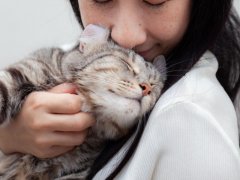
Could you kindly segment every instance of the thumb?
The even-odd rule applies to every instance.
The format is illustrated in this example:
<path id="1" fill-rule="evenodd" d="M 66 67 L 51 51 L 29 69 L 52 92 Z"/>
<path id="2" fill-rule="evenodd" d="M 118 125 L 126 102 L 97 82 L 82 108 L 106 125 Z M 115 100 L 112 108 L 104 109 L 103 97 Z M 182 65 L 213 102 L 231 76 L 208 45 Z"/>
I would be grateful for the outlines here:
<path id="1" fill-rule="evenodd" d="M 58 85 L 49 90 L 48 92 L 57 93 L 65 93 L 76 94 L 77 87 L 76 86 L 76 85 L 69 83 L 64 83 L 59 85 Z"/>

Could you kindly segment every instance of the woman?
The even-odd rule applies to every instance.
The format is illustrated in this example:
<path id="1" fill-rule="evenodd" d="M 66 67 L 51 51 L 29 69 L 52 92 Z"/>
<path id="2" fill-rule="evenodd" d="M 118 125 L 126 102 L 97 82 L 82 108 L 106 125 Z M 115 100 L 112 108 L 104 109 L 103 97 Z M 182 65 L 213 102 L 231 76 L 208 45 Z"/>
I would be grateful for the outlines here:
<path id="1" fill-rule="evenodd" d="M 118 142 L 111 142 L 103 152 L 92 168 L 92 172 L 89 178 L 102 179 L 111 178 L 128 179 L 226 179 L 236 180 L 240 178 L 240 160 L 236 114 L 234 110 L 233 103 L 239 89 L 240 47 L 239 19 L 230 10 L 232 4 L 231 0 L 139 0 L 72 0 L 71 3 L 80 23 L 83 27 L 89 24 L 99 24 L 108 27 L 111 31 L 111 37 L 115 42 L 124 47 L 133 49 L 149 61 L 159 54 L 163 54 L 167 57 L 168 75 L 164 93 L 157 103 L 149 118 L 147 123 L 142 123 L 131 137 L 127 137 Z M 94 122 L 92 116 L 81 112 L 81 102 L 74 93 L 75 87 L 66 83 L 54 88 L 49 92 L 40 92 L 30 94 L 14 124 L 1 128 L 0 133 L 1 140 L 0 147 L 5 153 L 18 152 L 29 153 L 43 158 L 56 156 L 69 150 L 83 141 L 87 130 Z M 65 107 L 66 101 L 70 102 L 72 106 Z M 218 80 L 214 77 L 216 72 Z"/>

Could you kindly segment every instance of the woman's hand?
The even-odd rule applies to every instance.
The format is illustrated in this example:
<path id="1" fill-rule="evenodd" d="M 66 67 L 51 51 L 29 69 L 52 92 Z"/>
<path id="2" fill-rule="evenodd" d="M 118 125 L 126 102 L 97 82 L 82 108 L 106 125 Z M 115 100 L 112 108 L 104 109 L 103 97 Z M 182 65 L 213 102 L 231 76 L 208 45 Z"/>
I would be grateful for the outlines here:
<path id="1" fill-rule="evenodd" d="M 88 128 L 93 125 L 95 121 L 91 115 L 87 113 L 81 112 L 81 100 L 79 96 L 75 94 L 76 88 L 74 85 L 68 84 L 61 84 L 46 92 L 33 92 L 27 97 L 20 113 L 7 127 L 0 127 L 0 149 L 7 154 L 17 152 L 28 154 L 31 154 L 40 158 L 48 158 L 60 155 L 72 149 L 83 142 L 86 136 Z"/>

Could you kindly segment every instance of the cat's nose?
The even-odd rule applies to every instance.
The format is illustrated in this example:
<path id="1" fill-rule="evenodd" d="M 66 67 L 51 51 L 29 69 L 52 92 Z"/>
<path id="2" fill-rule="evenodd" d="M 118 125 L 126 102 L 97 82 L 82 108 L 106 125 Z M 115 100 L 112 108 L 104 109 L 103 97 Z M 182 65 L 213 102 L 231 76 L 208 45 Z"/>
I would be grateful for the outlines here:
<path id="1" fill-rule="evenodd" d="M 151 85 L 150 85 L 146 83 L 142 83 L 138 85 L 141 87 L 141 88 L 143 92 L 143 96 L 146 96 L 150 94 L 152 90 L 152 89 Z"/>

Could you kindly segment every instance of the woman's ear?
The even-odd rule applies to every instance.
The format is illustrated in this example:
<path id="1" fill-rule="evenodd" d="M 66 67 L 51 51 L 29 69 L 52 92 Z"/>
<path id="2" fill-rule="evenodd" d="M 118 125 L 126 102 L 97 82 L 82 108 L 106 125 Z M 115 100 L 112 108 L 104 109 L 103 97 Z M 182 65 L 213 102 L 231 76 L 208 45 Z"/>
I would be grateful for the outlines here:
<path id="1" fill-rule="evenodd" d="M 107 42 L 110 34 L 110 31 L 107 29 L 103 27 L 96 25 L 91 24 L 87 26 L 86 27 L 82 32 L 80 36 L 79 43 L 80 41 L 79 48 L 80 52 L 85 53 L 83 52 L 89 51 L 94 48 L 99 46 L 102 44 Z"/>
<path id="2" fill-rule="evenodd" d="M 159 55 L 161 56 L 156 56 L 158 57 L 154 58 L 153 63 L 154 67 L 160 72 L 164 80 L 166 80 L 167 73 L 166 60 L 164 56 L 163 55 Z"/>

